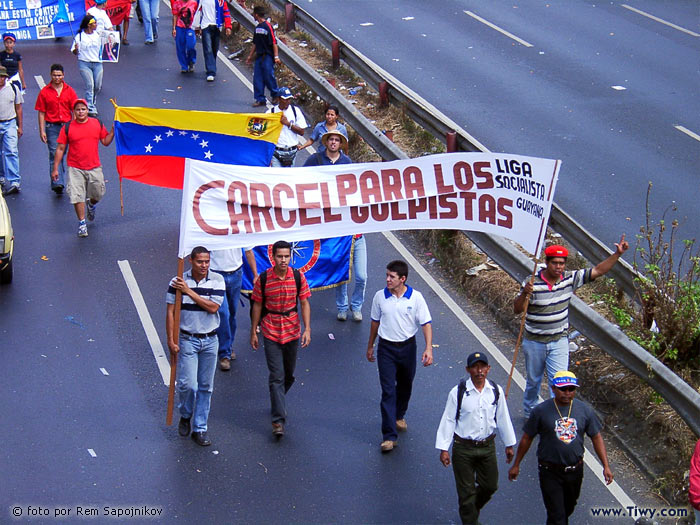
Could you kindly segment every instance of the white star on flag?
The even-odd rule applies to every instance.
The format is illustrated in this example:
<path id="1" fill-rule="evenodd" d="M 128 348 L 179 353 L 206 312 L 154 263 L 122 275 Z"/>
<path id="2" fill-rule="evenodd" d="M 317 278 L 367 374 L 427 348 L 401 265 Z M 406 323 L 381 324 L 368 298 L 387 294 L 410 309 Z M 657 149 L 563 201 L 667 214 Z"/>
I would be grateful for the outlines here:
<path id="1" fill-rule="evenodd" d="M 149 153 L 150 153 L 152 149 L 152 145 L 150 144 L 149 144 L 145 146 L 145 151 Z"/>
<path id="2" fill-rule="evenodd" d="M 200 146 L 204 148 L 208 146 L 208 141 L 202 140 L 202 143 L 201 141 Z"/>
<path id="3" fill-rule="evenodd" d="M 208 160 L 212 158 L 213 154 L 212 155 L 211 151 L 207 151 L 205 154 L 205 158 Z"/>
<path id="4" fill-rule="evenodd" d="M 168 137 L 172 137 L 174 134 L 175 133 L 171 130 L 169 130 L 166 132 L 166 136 Z"/>
<path id="5" fill-rule="evenodd" d="M 159 143 L 162 139 L 161 135 L 156 135 L 153 140 L 157 143 Z"/>
<path id="6" fill-rule="evenodd" d="M 187 135 L 187 131 L 180 130 L 179 133 L 179 135 L 183 136 Z"/>
<path id="7" fill-rule="evenodd" d="M 197 139 L 199 138 L 199 134 L 195 133 L 193 133 L 192 136 L 192 138 L 196 140 Z"/>

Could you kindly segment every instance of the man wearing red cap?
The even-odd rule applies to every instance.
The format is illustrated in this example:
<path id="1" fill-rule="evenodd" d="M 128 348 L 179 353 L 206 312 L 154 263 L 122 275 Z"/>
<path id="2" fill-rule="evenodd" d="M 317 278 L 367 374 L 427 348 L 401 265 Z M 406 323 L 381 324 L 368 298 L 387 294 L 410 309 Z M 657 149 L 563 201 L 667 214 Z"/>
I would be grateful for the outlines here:
<path id="1" fill-rule="evenodd" d="M 58 144 L 54 159 L 52 174 L 52 179 L 57 182 L 59 175 L 58 167 L 68 146 L 67 163 L 68 167 L 67 192 L 71 202 L 74 206 L 79 222 L 78 237 L 87 237 L 86 214 L 87 207 L 87 219 L 92 222 L 95 218 L 96 204 L 101 200 L 105 192 L 105 184 L 99 157 L 98 146 L 100 142 L 105 146 L 110 145 L 114 137 L 114 126 L 109 133 L 103 124 L 98 119 L 88 116 L 88 102 L 84 99 L 77 99 L 73 106 L 74 119 L 62 127 L 57 140 Z"/>
<path id="2" fill-rule="evenodd" d="M 567 334 L 568 328 L 568 310 L 569 302 L 576 289 L 608 272 L 629 246 L 623 234 L 613 254 L 593 268 L 570 271 L 565 270 L 568 252 L 565 247 L 558 245 L 548 246 L 545 250 L 546 266 L 537 273 L 532 280 L 524 282 L 520 293 L 514 300 L 514 312 L 519 314 L 527 310 L 522 348 L 525 355 L 527 375 L 527 383 L 523 400 L 524 414 L 527 419 L 536 403 L 545 369 L 546 368 L 550 386 L 554 375 L 558 370 L 568 370 L 569 347 Z"/>

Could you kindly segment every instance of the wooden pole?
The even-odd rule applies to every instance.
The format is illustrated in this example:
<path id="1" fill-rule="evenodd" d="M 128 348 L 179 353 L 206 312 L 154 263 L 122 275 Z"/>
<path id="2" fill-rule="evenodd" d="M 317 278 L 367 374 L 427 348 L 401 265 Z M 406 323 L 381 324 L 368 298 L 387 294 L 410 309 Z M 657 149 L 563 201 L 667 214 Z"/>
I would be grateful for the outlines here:
<path id="1" fill-rule="evenodd" d="M 173 416 L 177 363 L 177 354 L 171 353 L 171 366 L 166 416 L 166 425 L 170 426 L 173 420 Z M 173 332 L 172 336 L 174 341 L 179 342 L 179 332 L 182 292 L 177 289 L 176 294 L 174 314 L 174 319 L 172 327 Z M 183 278 L 184 268 L 184 258 L 178 258 L 178 277 Z"/>
<path id="2" fill-rule="evenodd" d="M 515 365 L 521 344 L 525 323 L 527 311 L 527 306 L 529 303 L 529 294 L 526 294 L 525 307 L 521 319 L 518 337 L 516 343 L 514 354 L 505 392 L 506 399 L 508 397 Z M 542 239 L 542 233 L 545 226 L 544 220 L 541 222 L 535 254 L 535 259 L 532 273 L 529 281 L 534 284 L 534 278 L 536 273 L 540 249 L 540 243 Z M 559 160 L 556 160 L 549 189 L 548 200 L 551 202 L 554 180 L 558 171 Z"/>
<path id="3" fill-rule="evenodd" d="M 120 174 L 119 176 L 120 196 L 121 215 L 123 218 L 124 214 L 124 206 L 123 195 L 122 178 Z"/>

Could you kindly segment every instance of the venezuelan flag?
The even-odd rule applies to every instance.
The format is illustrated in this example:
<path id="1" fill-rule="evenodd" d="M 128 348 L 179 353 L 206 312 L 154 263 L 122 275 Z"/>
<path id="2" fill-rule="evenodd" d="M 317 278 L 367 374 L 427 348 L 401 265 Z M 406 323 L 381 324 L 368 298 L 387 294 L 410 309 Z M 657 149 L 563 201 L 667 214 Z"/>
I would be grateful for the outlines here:
<path id="1" fill-rule="evenodd" d="M 281 130 L 280 114 L 242 114 L 133 107 L 117 107 L 115 111 L 115 132 L 117 160 L 117 169 L 120 177 L 151 185 L 182 190 L 183 184 L 185 158 L 229 164 L 268 166 Z"/>

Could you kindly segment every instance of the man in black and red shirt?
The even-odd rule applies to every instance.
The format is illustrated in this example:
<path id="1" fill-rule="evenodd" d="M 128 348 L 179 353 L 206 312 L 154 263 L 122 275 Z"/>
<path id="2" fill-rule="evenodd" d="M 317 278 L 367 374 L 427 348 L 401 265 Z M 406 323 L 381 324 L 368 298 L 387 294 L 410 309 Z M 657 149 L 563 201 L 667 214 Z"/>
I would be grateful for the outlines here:
<path id="1" fill-rule="evenodd" d="M 306 279 L 302 273 L 292 269 L 289 265 L 291 257 L 291 245 L 284 241 L 278 241 L 271 247 L 275 265 L 259 276 L 254 285 L 252 296 L 251 345 L 255 351 L 259 347 L 257 329 L 259 323 L 264 339 L 264 347 L 269 373 L 269 384 L 273 435 L 279 437 L 283 435 L 287 415 L 285 395 L 293 384 L 297 354 L 300 338 L 302 348 L 307 347 L 311 339 L 309 298 L 311 294 Z M 302 333 L 297 306 L 297 298 L 301 304 L 301 317 L 305 326 Z"/>
<path id="2" fill-rule="evenodd" d="M 253 40 L 254 45 L 245 63 L 250 64 L 255 56 L 253 84 L 255 101 L 253 107 L 266 106 L 266 101 L 264 91 L 266 86 L 270 91 L 273 99 L 278 96 L 278 88 L 274 72 L 274 65 L 280 63 L 277 41 L 272 25 L 266 18 L 266 12 L 264 6 L 255 6 L 253 13 L 253 17 L 258 24 L 255 29 Z"/>
<path id="3" fill-rule="evenodd" d="M 57 140 L 58 144 L 54 160 L 52 179 L 57 182 L 59 174 L 58 167 L 68 146 L 69 148 L 67 158 L 68 171 L 67 192 L 71 202 L 74 206 L 79 222 L 78 237 L 88 237 L 86 222 L 86 207 L 88 220 L 94 221 L 96 204 L 101 200 L 105 192 L 105 184 L 99 157 L 98 147 L 100 142 L 105 146 L 110 145 L 114 137 L 114 127 L 109 133 L 99 120 L 88 116 L 88 105 L 85 99 L 77 99 L 73 106 L 74 119 L 62 127 Z"/>

